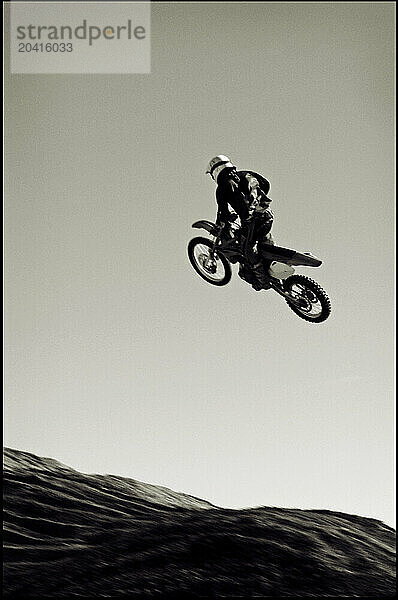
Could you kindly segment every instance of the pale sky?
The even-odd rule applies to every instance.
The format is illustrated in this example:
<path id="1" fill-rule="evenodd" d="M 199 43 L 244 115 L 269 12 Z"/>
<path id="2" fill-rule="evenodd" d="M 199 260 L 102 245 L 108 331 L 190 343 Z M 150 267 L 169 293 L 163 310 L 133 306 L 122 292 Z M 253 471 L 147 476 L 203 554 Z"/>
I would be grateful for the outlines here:
<path id="1" fill-rule="evenodd" d="M 393 337 L 394 323 L 394 3 L 152 3 L 152 73 L 145 75 L 11 75 L 6 62 L 5 159 L 5 442 L 7 446 L 54 458 L 82 471 L 118 474 L 190 493 L 225 507 L 272 506 L 338 510 L 394 523 Z M 325 261 L 319 269 L 300 268 L 296 271 L 314 278 L 330 293 L 333 315 L 319 326 L 300 320 L 274 292 L 256 292 L 236 276 L 222 289 L 207 284 L 191 269 L 186 250 L 194 220 L 215 218 L 214 184 L 204 173 L 209 158 L 220 153 L 229 155 L 239 168 L 261 171 L 271 182 L 276 243 L 302 251 L 311 251 Z"/>

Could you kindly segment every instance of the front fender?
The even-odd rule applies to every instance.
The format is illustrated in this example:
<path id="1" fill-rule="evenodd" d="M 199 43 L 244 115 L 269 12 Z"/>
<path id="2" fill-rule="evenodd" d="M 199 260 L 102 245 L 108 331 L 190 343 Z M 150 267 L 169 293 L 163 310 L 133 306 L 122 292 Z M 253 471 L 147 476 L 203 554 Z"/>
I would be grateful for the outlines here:
<path id="1" fill-rule="evenodd" d="M 213 223 L 209 221 L 205 220 L 201 220 L 192 224 L 192 228 L 204 229 L 210 233 L 212 235 L 216 235 L 218 230 L 217 226 Z"/>

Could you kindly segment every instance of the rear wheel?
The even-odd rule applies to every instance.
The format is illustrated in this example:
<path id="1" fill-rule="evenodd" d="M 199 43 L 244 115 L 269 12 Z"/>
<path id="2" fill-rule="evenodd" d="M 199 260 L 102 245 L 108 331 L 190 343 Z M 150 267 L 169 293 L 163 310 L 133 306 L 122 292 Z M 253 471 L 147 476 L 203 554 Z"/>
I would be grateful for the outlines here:
<path id="1" fill-rule="evenodd" d="M 193 238 L 189 243 L 188 248 L 188 257 L 193 267 L 198 274 L 209 283 L 213 285 L 220 286 L 226 285 L 230 281 L 232 274 L 231 268 L 227 259 L 221 254 L 216 252 L 212 253 L 213 244 L 209 239 L 202 237 Z"/>
<path id="2" fill-rule="evenodd" d="M 298 316 L 307 321 L 317 323 L 325 321 L 331 313 L 331 302 L 323 288 L 315 281 L 305 276 L 299 275 L 294 275 L 284 280 L 284 289 L 289 295 L 291 299 L 286 298 L 286 301 L 289 306 Z"/>

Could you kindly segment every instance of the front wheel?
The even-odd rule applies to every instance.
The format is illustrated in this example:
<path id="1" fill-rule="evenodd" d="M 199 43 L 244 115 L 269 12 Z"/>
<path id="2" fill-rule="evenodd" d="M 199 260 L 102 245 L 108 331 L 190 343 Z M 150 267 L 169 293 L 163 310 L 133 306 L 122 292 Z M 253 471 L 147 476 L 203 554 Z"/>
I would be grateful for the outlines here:
<path id="1" fill-rule="evenodd" d="M 227 259 L 221 254 L 216 252 L 212 253 L 213 244 L 207 238 L 201 237 L 196 237 L 189 242 L 188 249 L 188 257 L 193 267 L 198 274 L 209 283 L 218 286 L 226 285 L 230 281 L 232 274 L 231 268 Z"/>
<path id="2" fill-rule="evenodd" d="M 298 316 L 307 321 L 317 323 L 325 321 L 329 316 L 331 312 L 331 302 L 323 288 L 315 281 L 303 275 L 293 275 L 284 281 L 284 290 L 290 295 L 286 299 L 287 304 Z"/>

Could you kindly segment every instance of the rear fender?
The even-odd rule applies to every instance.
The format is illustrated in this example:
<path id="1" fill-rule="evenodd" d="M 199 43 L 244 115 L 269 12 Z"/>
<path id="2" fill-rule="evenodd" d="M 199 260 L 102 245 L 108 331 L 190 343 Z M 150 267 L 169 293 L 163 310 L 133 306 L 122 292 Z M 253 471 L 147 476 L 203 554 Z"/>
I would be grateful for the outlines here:
<path id="1" fill-rule="evenodd" d="M 323 262 L 315 256 L 309 253 L 304 253 L 296 252 L 292 260 L 287 264 L 293 265 L 300 266 L 319 267 Z"/>
<path id="2" fill-rule="evenodd" d="M 264 258 L 294 266 L 302 266 L 317 267 L 321 265 L 322 261 L 309 253 L 302 253 L 289 249 L 272 245 L 268 245 L 264 244 L 261 249 L 261 253 Z"/>
<path id="3" fill-rule="evenodd" d="M 201 220 L 192 224 L 192 228 L 204 229 L 210 233 L 212 235 L 217 235 L 218 230 L 217 226 L 213 223 L 209 221 L 205 220 Z"/>

